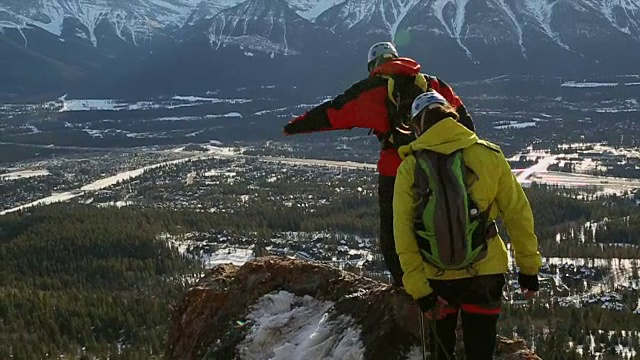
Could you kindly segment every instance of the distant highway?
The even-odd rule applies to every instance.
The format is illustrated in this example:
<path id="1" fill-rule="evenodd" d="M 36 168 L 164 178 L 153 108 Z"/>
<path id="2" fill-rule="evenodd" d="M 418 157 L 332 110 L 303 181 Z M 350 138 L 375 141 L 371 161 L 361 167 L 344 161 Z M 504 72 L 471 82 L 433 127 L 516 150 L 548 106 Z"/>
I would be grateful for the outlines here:
<path id="1" fill-rule="evenodd" d="M 553 164 L 555 160 L 556 156 L 549 156 L 530 167 L 525 169 L 516 169 L 512 170 L 518 181 L 523 184 L 528 184 L 535 182 L 543 184 L 567 186 L 571 187 L 598 186 L 610 189 L 629 190 L 640 189 L 640 179 L 632 179 L 609 177 L 595 176 L 571 173 L 548 171 L 549 166 Z M 343 161 L 282 157 L 247 155 L 228 153 L 218 153 L 214 150 L 209 153 L 215 156 L 231 158 L 238 157 L 250 158 L 261 161 L 295 165 L 302 165 L 328 167 L 338 167 L 350 169 L 363 169 L 376 170 L 376 164 L 347 161 Z"/>
<path id="2" fill-rule="evenodd" d="M 244 155 L 225 148 L 212 147 L 208 153 L 170 150 L 152 150 L 144 148 L 123 149 L 103 148 L 88 148 L 68 146 L 53 146 L 22 144 L 0 142 L 0 144 L 8 144 L 22 146 L 62 149 L 97 151 L 114 151 L 138 153 L 144 152 L 165 153 L 171 152 L 184 154 L 184 158 L 150 165 L 137 169 L 127 171 L 87 184 L 76 190 L 50 196 L 10 209 L 0 211 L 1 215 L 27 208 L 32 206 L 67 201 L 86 192 L 94 191 L 106 188 L 120 181 L 125 181 L 140 176 L 146 170 L 169 164 L 192 160 L 198 160 L 210 157 L 229 158 L 245 158 L 274 163 L 293 165 L 300 165 L 326 167 L 335 167 L 349 169 L 363 169 L 375 171 L 377 164 L 344 161 L 251 155 Z M 570 173 L 556 172 L 551 172 L 546 169 L 554 162 L 555 156 L 548 156 L 529 168 L 523 169 L 514 169 L 513 172 L 519 182 L 526 184 L 534 182 L 546 184 L 574 187 L 596 186 L 615 191 L 631 191 L 640 188 L 640 179 L 630 179 L 593 176 Z"/>
<path id="3" fill-rule="evenodd" d="M 149 148 L 120 148 L 110 147 L 106 148 L 100 147 L 89 147 L 73 146 L 51 145 L 20 143 L 8 142 L 0 141 L 0 145 L 11 145 L 15 146 L 32 148 L 49 149 L 71 150 L 86 151 L 98 151 L 111 152 L 134 153 L 146 152 L 157 153 L 164 153 L 168 150 L 153 150 Z"/>

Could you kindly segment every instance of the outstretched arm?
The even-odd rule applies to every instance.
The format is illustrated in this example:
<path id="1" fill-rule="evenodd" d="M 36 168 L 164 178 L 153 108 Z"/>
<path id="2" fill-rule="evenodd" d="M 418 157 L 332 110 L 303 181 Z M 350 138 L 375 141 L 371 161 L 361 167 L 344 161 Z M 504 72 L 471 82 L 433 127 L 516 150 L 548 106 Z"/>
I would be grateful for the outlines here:
<path id="1" fill-rule="evenodd" d="M 286 135 L 332 130 L 349 129 L 356 127 L 367 128 L 382 132 L 387 131 L 389 127 L 386 103 L 387 91 L 387 80 L 381 77 L 370 77 L 355 84 L 342 94 L 332 100 L 328 101 L 293 119 L 283 128 Z"/>

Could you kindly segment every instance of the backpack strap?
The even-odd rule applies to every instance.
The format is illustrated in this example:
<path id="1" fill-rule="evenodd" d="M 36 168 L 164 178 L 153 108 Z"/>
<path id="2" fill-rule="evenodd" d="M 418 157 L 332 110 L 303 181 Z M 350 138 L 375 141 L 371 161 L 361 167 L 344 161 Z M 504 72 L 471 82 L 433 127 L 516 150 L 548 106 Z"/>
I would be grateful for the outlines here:
<path id="1" fill-rule="evenodd" d="M 487 241 L 494 237 L 498 235 L 498 229 L 495 220 L 489 220 L 489 215 L 493 206 L 494 202 L 491 202 L 485 210 L 481 215 L 486 218 L 487 226 L 487 231 L 485 235 L 485 238 Z M 469 189 L 475 181 L 476 181 L 480 178 L 472 168 L 465 164 L 464 171 L 465 186 Z M 500 151 L 499 147 L 489 142 L 485 142 L 491 150 L 496 151 Z M 470 192 L 468 192 L 468 203 L 472 206 L 477 208 L 475 201 L 471 197 Z"/>
<path id="2" fill-rule="evenodd" d="M 415 97 L 429 89 L 429 84 L 428 75 L 422 74 L 418 74 L 413 76 L 401 75 L 388 75 L 384 76 L 388 79 L 387 86 L 387 102 L 389 125 L 390 130 L 385 133 L 381 133 L 377 134 L 378 138 L 381 143 L 382 149 L 394 148 L 398 148 L 409 143 L 414 140 L 410 125 L 407 120 L 410 120 L 410 109 Z"/>

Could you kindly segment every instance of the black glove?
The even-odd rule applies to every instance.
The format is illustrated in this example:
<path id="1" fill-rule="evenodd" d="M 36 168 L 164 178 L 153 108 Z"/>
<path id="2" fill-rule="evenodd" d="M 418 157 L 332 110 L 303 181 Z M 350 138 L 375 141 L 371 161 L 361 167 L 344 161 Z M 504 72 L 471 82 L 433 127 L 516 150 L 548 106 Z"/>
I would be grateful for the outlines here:
<path id="1" fill-rule="evenodd" d="M 434 293 L 436 292 L 432 292 L 432 293 L 424 297 L 417 299 L 415 299 L 423 313 L 433 309 L 436 305 L 438 302 L 438 296 Z"/>
<path id="2" fill-rule="evenodd" d="M 539 282 L 537 274 L 535 275 L 529 275 L 521 273 L 519 273 L 518 276 L 518 283 L 520 284 L 520 288 L 524 290 L 534 291 L 538 291 L 539 289 Z"/>

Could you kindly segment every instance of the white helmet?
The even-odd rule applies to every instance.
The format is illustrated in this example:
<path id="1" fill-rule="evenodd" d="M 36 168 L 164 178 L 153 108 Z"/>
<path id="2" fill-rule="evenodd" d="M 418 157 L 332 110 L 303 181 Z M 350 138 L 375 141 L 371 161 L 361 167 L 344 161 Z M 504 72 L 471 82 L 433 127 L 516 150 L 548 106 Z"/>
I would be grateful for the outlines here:
<path id="1" fill-rule="evenodd" d="M 411 111 L 411 118 L 414 118 L 431 105 L 435 104 L 448 105 L 448 101 L 440 94 L 435 91 L 431 90 L 421 94 L 415 98 L 412 104 Z"/>
<path id="2" fill-rule="evenodd" d="M 368 59 L 367 61 L 369 66 L 376 60 L 381 56 L 386 57 L 398 57 L 399 55 L 394 45 L 390 42 L 378 42 L 371 47 L 368 52 Z"/>

